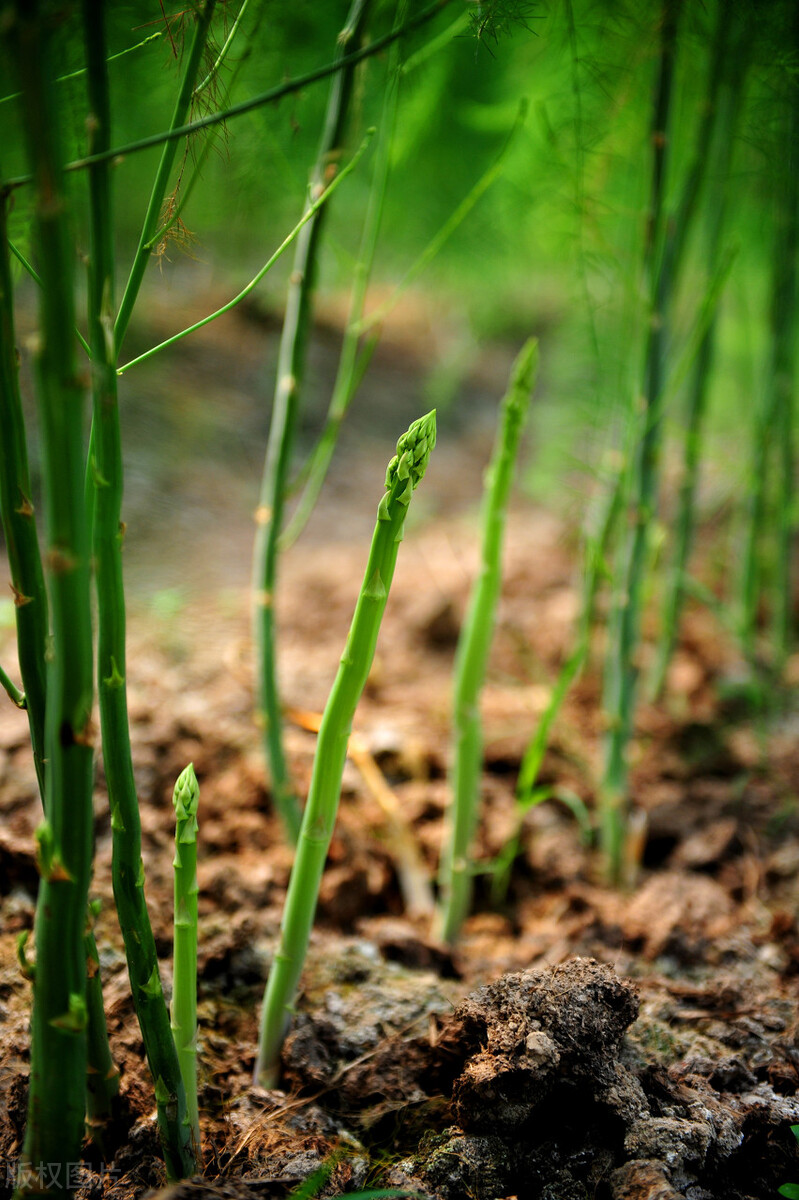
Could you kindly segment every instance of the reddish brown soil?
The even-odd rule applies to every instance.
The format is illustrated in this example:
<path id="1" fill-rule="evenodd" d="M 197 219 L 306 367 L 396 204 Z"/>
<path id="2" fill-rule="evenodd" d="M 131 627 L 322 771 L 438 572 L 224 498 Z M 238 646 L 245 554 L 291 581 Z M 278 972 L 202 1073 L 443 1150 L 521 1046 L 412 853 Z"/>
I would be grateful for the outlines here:
<path id="1" fill-rule="evenodd" d="M 269 1093 L 251 1085 L 259 1007 L 291 861 L 269 801 L 253 707 L 242 533 L 214 525 L 171 547 L 163 537 L 153 585 L 138 579 L 132 614 L 128 677 L 149 902 L 167 986 L 170 973 L 172 787 L 179 770 L 193 760 L 200 783 L 200 1063 L 205 1181 L 171 1189 L 171 1196 L 283 1197 L 323 1163 L 331 1170 L 319 1193 L 331 1196 L 366 1186 L 408 1187 L 427 1197 L 550 1200 L 765 1200 L 799 1172 L 790 1123 L 798 1121 L 799 846 L 797 713 L 791 693 L 773 694 L 758 714 L 738 702 L 727 686 L 737 673 L 734 651 L 706 611 L 692 610 L 663 707 L 642 707 L 632 772 L 632 796 L 646 822 L 638 884 L 624 896 L 603 888 L 568 808 L 551 801 L 529 813 L 505 903 L 492 907 L 486 875 L 478 879 L 475 913 L 452 955 L 431 941 L 428 917 L 407 912 L 401 823 L 411 830 L 425 874 L 434 879 L 446 802 L 451 671 L 455 638 L 476 562 L 475 522 L 447 512 L 447 472 L 426 506 L 439 512 L 407 532 L 373 671 L 355 723 L 362 749 L 398 802 L 393 819 L 349 761 L 295 1028 L 285 1048 L 283 1090 Z M 556 517 L 520 506 L 510 520 L 503 599 L 484 702 L 486 753 L 479 855 L 488 864 L 511 830 L 516 770 L 570 641 L 578 603 L 572 549 Z M 24 714 L 0 705 L 0 1016 L 0 1158 L 11 1178 L 24 1127 L 30 990 L 16 963 L 16 934 L 32 927 L 37 878 L 31 838 L 39 816 Z M 309 715 L 321 711 L 342 648 L 366 553 L 359 519 L 355 545 L 344 512 L 334 542 L 314 535 L 287 555 L 280 586 L 281 667 L 292 773 L 301 796 L 307 788 L 314 749 Z M 111 898 L 109 820 L 100 766 L 96 802 L 96 894 L 104 903 L 97 930 L 112 1046 L 122 1074 L 122 1112 L 104 1150 L 89 1153 L 82 1195 L 132 1199 L 164 1184 L 154 1128 L 152 1087 L 145 1070 Z M 600 749 L 599 676 L 593 664 L 566 701 L 541 777 L 593 804 Z M 172 559 L 197 580 L 224 541 L 227 567 L 199 596 L 170 594 Z M 0 657 L 13 670 L 12 634 L 3 632 Z"/>

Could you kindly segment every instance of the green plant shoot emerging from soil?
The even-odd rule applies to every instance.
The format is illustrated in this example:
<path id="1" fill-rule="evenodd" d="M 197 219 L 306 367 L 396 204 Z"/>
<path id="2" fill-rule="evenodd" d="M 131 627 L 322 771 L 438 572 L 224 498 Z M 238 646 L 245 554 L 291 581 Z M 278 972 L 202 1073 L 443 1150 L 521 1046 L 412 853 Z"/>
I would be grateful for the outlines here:
<path id="1" fill-rule="evenodd" d="M 503 399 L 493 455 L 486 475 L 483 502 L 483 531 L 480 574 L 473 589 L 456 656 L 454 687 L 454 750 L 452 774 L 452 812 L 440 870 L 441 897 L 436 930 L 447 943 L 455 941 L 469 909 L 472 887 L 471 847 L 477 821 L 482 770 L 483 740 L 479 700 L 485 677 L 502 577 L 502 549 L 507 506 L 520 439 L 538 369 L 538 340 L 528 340 L 513 365 L 508 391 Z"/>
<path id="2" fill-rule="evenodd" d="M 311 932 L 322 873 L 335 822 L 348 741 L 356 708 L 371 668 L 378 635 L 394 573 L 404 524 L 412 494 L 425 472 L 436 438 L 435 410 L 411 424 L 397 443 L 397 452 L 388 465 L 384 494 L 380 502 L 369 558 L 344 652 L 321 722 L 310 787 L 284 907 L 279 944 L 267 984 L 262 1013 L 260 1038 L 255 1077 L 263 1086 L 274 1086 L 277 1077 L 280 1051 L 291 1017 L 296 991 Z"/>
<path id="3" fill-rule="evenodd" d="M 174 871 L 174 970 L 171 1024 L 186 1096 L 187 1115 L 195 1148 L 199 1154 L 200 1142 L 197 1090 L 197 931 L 198 913 L 197 852 L 199 786 L 194 769 L 191 762 L 179 776 L 174 788 L 173 801 L 176 817 Z"/>

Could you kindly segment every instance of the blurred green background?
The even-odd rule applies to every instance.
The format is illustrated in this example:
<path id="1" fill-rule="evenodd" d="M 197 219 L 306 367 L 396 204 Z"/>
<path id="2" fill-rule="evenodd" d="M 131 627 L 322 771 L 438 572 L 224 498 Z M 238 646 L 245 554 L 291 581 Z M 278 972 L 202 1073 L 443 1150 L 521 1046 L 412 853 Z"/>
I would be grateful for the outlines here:
<path id="1" fill-rule="evenodd" d="M 509 360 L 524 337 L 535 332 L 542 341 L 542 383 L 535 405 L 527 486 L 534 497 L 558 504 L 575 481 L 596 471 L 603 451 L 622 444 L 626 415 L 639 383 L 647 305 L 641 264 L 651 164 L 649 125 L 658 52 L 659 3 L 613 0 L 496 1 L 490 5 L 454 0 L 402 42 L 404 67 L 386 208 L 373 279 L 374 294 L 383 300 L 505 149 L 501 172 L 411 287 L 385 326 L 418 379 L 410 406 L 434 404 L 459 429 L 495 404 Z M 327 80 L 231 120 L 215 139 L 183 215 L 190 235 L 151 264 L 128 347 L 137 351 L 233 294 L 256 272 L 298 219 L 326 105 Z M 743 12 L 751 27 L 751 59 L 729 186 L 735 193 L 723 242 L 736 256 L 720 305 L 719 346 L 712 390 L 708 460 L 734 489 L 746 468 L 736 450 L 767 371 L 768 291 L 773 238 L 772 200 L 788 156 L 778 140 L 781 89 L 797 72 L 797 50 L 786 39 L 793 4 L 774 2 Z M 349 5 L 248 1 L 224 72 L 198 112 L 240 101 L 330 60 Z M 117 3 L 109 8 L 111 48 L 116 54 L 150 39 L 112 63 L 115 141 L 119 145 L 167 128 L 189 19 L 155 2 Z M 682 6 L 668 202 L 675 204 L 703 112 L 717 3 Z M 331 203 L 319 277 L 319 317 L 334 328 L 342 324 L 370 177 L 369 155 Z M 152 150 L 127 157 L 116 170 L 120 281 L 131 258 L 159 152 Z M 699 217 L 677 306 L 670 353 L 677 364 L 690 342 L 709 275 L 699 247 L 704 217 Z M 360 67 L 349 147 L 379 120 L 388 55 L 382 51 Z M 247 308 L 269 326 L 280 317 L 291 253 L 260 284 Z M 84 81 L 79 75 L 60 84 L 72 156 L 86 152 Z M 0 104 L 3 173 L 8 177 L 24 172 L 15 100 Z M 62 70 L 78 72 L 83 61 L 77 14 L 65 5 Z M 28 202 L 25 188 L 17 190 L 11 236 L 26 250 Z M 391 29 L 395 5 L 375 2 L 369 25 L 373 39 Z M 222 46 L 241 5 L 219 4 L 213 41 Z M 206 135 L 197 136 L 181 163 L 184 188 Z M 167 373 L 169 352 L 141 371 L 151 382 Z M 666 404 L 667 432 L 681 425 L 677 395 Z M 76 172 L 72 184 L 79 194 L 86 180 Z M 270 395 L 266 363 L 261 402 Z M 321 379 L 317 405 L 326 403 Z"/>

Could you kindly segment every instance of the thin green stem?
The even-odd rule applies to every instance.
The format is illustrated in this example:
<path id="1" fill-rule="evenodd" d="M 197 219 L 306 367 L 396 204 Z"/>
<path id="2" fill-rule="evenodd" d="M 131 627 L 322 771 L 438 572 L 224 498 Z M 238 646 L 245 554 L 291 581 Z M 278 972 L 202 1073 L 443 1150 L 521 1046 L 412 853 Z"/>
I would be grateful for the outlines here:
<path id="1" fill-rule="evenodd" d="M 145 361 L 208 324 L 229 312 L 251 293 L 282 255 L 297 239 L 303 228 L 326 203 L 341 183 L 355 168 L 368 147 L 373 131 L 368 131 L 356 153 L 306 211 L 301 219 L 258 272 L 240 292 L 222 307 L 119 367 L 116 372 L 120 377 L 131 368 Z"/>
<path id="2" fill-rule="evenodd" d="M 324 209 L 311 213 L 297 239 L 278 356 L 277 374 L 263 476 L 257 512 L 253 560 L 254 638 L 256 647 L 257 719 L 262 726 L 274 806 L 281 818 L 290 841 L 296 841 L 300 825 L 300 810 L 291 786 L 283 745 L 282 718 L 277 672 L 274 606 L 279 553 L 279 543 L 304 366 Z M 311 177 L 305 210 L 306 214 L 324 193 L 326 179 L 340 154 L 353 86 L 354 66 L 348 66 L 333 77 L 321 141 Z M 352 42 L 357 45 L 361 36 L 368 0 L 354 0 L 338 42 L 339 56 L 344 59 Z"/>
<path id="3" fill-rule="evenodd" d="M 301 91 L 311 85 L 380 53 L 394 41 L 420 28 L 436 15 L 453 0 L 435 0 L 402 27 L 372 41 L 366 46 L 305 74 L 286 81 L 261 94 L 226 109 L 125 145 L 111 149 L 99 155 L 87 156 L 66 165 L 64 169 L 68 171 L 81 171 L 100 161 L 107 162 L 174 141 L 227 121 L 270 103 L 275 103 L 286 96 Z M 6 180 L 5 189 L 11 190 L 31 183 L 32 177 L 27 175 Z"/>
<path id="4" fill-rule="evenodd" d="M 25 695 L 14 683 L 10 677 L 2 667 L 0 667 L 0 684 L 16 707 L 22 710 L 27 709 L 27 701 Z"/>
<path id="5" fill-rule="evenodd" d="M 273 961 L 264 998 L 255 1079 L 265 1087 L 276 1085 L 281 1047 L 292 1016 L 296 992 L 312 928 L 323 869 L 336 818 L 343 771 L 353 719 L 373 661 L 378 634 L 394 574 L 403 528 L 412 494 L 424 474 L 435 442 L 435 412 L 413 423 L 397 444 L 397 453 L 388 466 L 385 492 L 379 506 L 368 562 L 344 652 L 322 717 L 308 796 L 287 893 L 281 925 L 280 942 Z"/>
<path id="6" fill-rule="evenodd" d="M 199 786 L 192 763 L 179 776 L 174 788 L 173 801 L 176 817 L 174 869 L 174 895 L 173 994 L 171 1008 L 171 1026 L 187 1101 L 187 1117 L 196 1154 L 199 1161 L 201 1144 L 199 1121 L 197 1084 L 197 962 L 198 916 L 197 852 Z"/>
<path id="7" fill-rule="evenodd" d="M 8 238 L 8 247 L 26 271 L 34 280 L 38 286 L 42 287 L 42 281 L 40 276 L 33 266 L 13 242 Z M 75 334 L 80 344 L 90 359 L 91 356 L 91 348 L 79 329 L 75 328 Z"/>
<path id="8" fill-rule="evenodd" d="M 470 22 L 470 13 L 467 11 L 462 13 L 441 32 L 428 40 L 400 66 L 400 73 L 404 76 L 408 75 L 421 66 L 437 53 L 449 46 L 452 40 L 465 32 Z"/>
<path id="9" fill-rule="evenodd" d="M 84 396 L 74 354 L 74 243 L 70 231 L 62 168 L 58 103 L 52 66 L 58 29 L 51 10 L 29 0 L 18 0 L 13 13 L 8 13 L 5 32 L 24 98 L 22 109 L 26 148 L 35 181 L 35 228 L 41 255 L 42 282 L 36 379 L 44 461 L 46 557 L 52 633 L 46 680 L 47 709 L 45 714 L 46 822 L 39 834 L 41 879 L 36 918 L 36 971 L 31 1038 L 31 1064 L 28 1117 L 18 1189 L 23 1194 L 43 1188 L 49 1196 L 70 1196 L 72 1186 L 67 1165 L 79 1161 L 84 1124 L 87 1057 L 87 978 L 84 937 L 92 856 L 92 640 L 89 587 L 89 554 L 83 498 Z"/>
<path id="10" fill-rule="evenodd" d="M 452 798 L 439 873 L 439 905 L 436 920 L 437 935 L 448 944 L 456 942 L 472 901 L 472 846 L 478 819 L 483 759 L 483 744 L 480 698 L 486 674 L 502 580 L 502 556 L 507 508 L 519 445 L 538 369 L 538 340 L 529 339 L 513 364 L 508 390 L 502 402 L 492 458 L 486 474 L 483 496 L 481 562 L 479 575 L 473 587 L 456 654 L 453 693 L 454 746 L 451 785 Z"/>
<path id="11" fill-rule="evenodd" d="M 158 30 L 141 41 L 118 52 L 109 56 L 107 61 L 110 63 L 118 60 L 160 38 L 164 35 L 162 30 Z M 86 67 L 58 76 L 55 82 L 57 84 L 75 80 L 83 77 L 86 73 Z M 0 98 L 0 105 L 18 99 L 22 96 L 22 92 L 15 92 Z"/>
<path id="12" fill-rule="evenodd" d="M 182 1178 L 195 1172 L 196 1160 L 185 1120 L 186 1102 L 160 979 L 156 949 L 145 900 L 141 850 L 141 828 L 131 752 L 126 690 L 126 619 L 121 551 L 123 473 L 117 389 L 114 325 L 114 232 L 111 173 L 107 165 L 99 162 L 90 173 L 89 326 L 93 359 L 92 377 L 94 408 L 89 470 L 93 494 L 93 544 L 98 605 L 98 686 L 105 769 L 111 812 L 113 885 L 118 917 L 124 940 L 133 999 L 155 1088 L 158 1122 L 169 1178 Z M 102 0 L 84 0 L 92 136 L 101 147 L 110 141 L 110 117 Z"/>
<path id="13" fill-rule="evenodd" d="M 227 37 L 216 58 L 211 68 L 204 78 L 194 89 L 194 96 L 199 95 L 211 82 L 221 69 L 233 43 L 250 0 L 243 0 L 238 13 L 231 27 Z"/>
<path id="14" fill-rule="evenodd" d="M 160 212 L 164 201 L 177 149 L 177 139 L 171 136 L 165 143 L 154 181 L 137 248 L 119 308 L 114 328 L 117 355 L 120 351 L 151 252 L 151 239 L 158 226 Z M 190 50 L 187 57 L 170 127 L 170 135 L 183 126 L 191 103 L 195 83 L 207 41 L 216 0 L 204 0 L 197 9 L 195 29 Z M 96 155 L 88 157 L 96 160 Z M 109 153 L 104 149 L 101 154 Z"/>

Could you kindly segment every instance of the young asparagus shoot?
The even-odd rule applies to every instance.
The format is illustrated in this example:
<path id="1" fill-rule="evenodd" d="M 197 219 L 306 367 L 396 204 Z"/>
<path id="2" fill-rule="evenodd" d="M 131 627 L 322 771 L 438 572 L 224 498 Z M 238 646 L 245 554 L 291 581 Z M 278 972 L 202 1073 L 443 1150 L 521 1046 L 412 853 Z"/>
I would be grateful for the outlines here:
<path id="1" fill-rule="evenodd" d="M 456 654 L 454 688 L 454 743 L 450 818 L 439 873 L 440 898 L 436 922 L 437 935 L 446 943 L 453 944 L 469 911 L 472 890 L 471 849 L 478 816 L 483 750 L 482 726 L 479 700 L 485 677 L 502 579 L 502 551 L 507 508 L 519 443 L 538 369 L 538 342 L 534 337 L 525 344 L 512 367 L 509 388 L 501 404 L 500 420 L 490 466 L 486 474 L 483 501 L 481 571 L 472 592 Z"/>
<path id="2" fill-rule="evenodd" d="M 174 789 L 173 797 L 176 819 L 174 870 L 174 970 L 171 1024 L 186 1096 L 187 1118 L 198 1157 L 201 1146 L 197 1094 L 197 929 L 198 913 L 197 850 L 199 787 L 194 768 L 191 762 L 179 776 Z"/>
<path id="3" fill-rule="evenodd" d="M 380 502 L 368 561 L 347 641 L 321 722 L 310 787 L 284 907 L 279 944 L 269 976 L 263 1006 L 255 1079 L 265 1087 L 274 1086 L 278 1077 L 280 1050 L 292 1016 L 295 995 L 311 932 L 322 873 L 335 822 L 348 743 L 355 711 L 368 677 L 393 576 L 410 499 L 425 472 L 436 438 L 435 411 L 415 421 L 397 443 L 397 452 L 388 465 L 384 494 Z"/>

